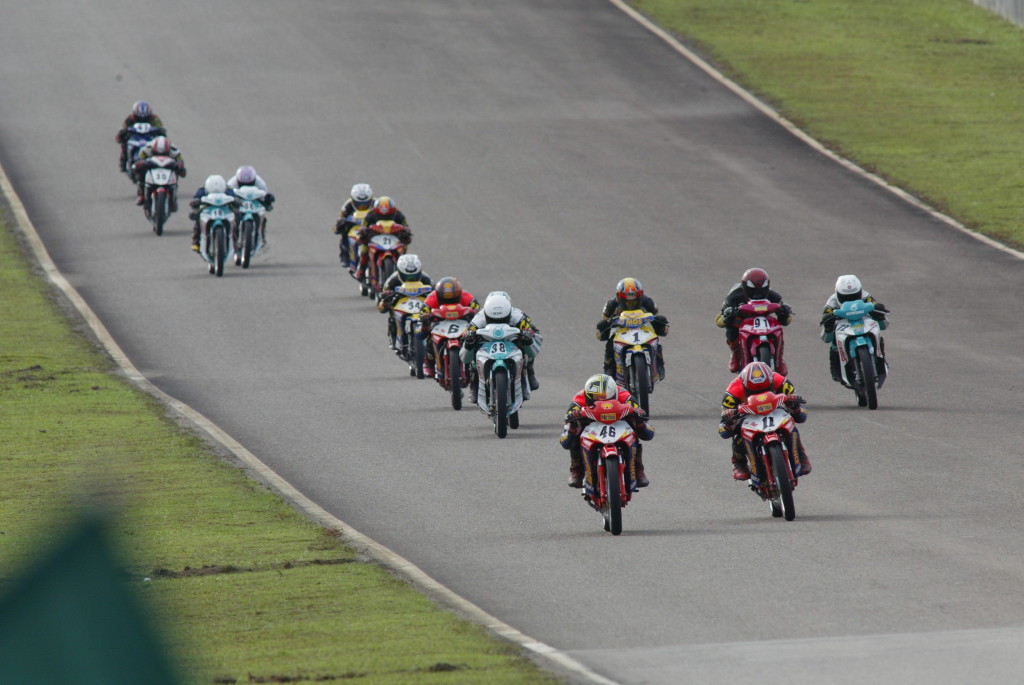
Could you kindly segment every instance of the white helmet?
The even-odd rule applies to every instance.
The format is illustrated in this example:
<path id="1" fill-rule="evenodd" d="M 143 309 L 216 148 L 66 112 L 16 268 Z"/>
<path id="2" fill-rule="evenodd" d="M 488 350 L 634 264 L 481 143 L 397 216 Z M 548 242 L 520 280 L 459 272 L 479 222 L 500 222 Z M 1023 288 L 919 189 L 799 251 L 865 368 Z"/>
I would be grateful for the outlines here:
<path id="1" fill-rule="evenodd" d="M 205 194 L 221 193 L 225 193 L 227 188 L 225 180 L 221 175 L 210 175 L 206 180 L 204 186 Z"/>
<path id="2" fill-rule="evenodd" d="M 839 302 L 853 301 L 862 298 L 862 284 L 857 276 L 851 274 L 838 277 L 835 287 L 836 296 Z"/>
<path id="3" fill-rule="evenodd" d="M 407 277 L 419 277 L 422 270 L 422 262 L 416 254 L 407 253 L 399 257 L 397 261 L 397 269 L 404 281 Z"/>
<path id="4" fill-rule="evenodd" d="M 512 305 L 509 297 L 507 293 L 503 291 L 495 291 L 488 294 L 483 307 L 484 314 L 488 322 L 508 322 L 512 312 Z"/>
<path id="5" fill-rule="evenodd" d="M 374 198 L 373 191 L 370 185 L 363 183 L 356 183 L 352 188 L 350 192 L 350 196 L 354 203 L 368 205 Z"/>

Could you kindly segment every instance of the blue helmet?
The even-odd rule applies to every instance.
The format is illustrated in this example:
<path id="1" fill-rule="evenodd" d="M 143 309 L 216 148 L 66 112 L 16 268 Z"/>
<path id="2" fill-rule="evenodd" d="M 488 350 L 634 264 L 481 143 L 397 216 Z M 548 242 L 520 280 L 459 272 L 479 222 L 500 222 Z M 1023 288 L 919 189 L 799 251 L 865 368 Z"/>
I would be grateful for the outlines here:
<path id="1" fill-rule="evenodd" d="M 153 114 L 151 105 L 146 101 L 141 100 L 134 103 L 132 107 L 132 113 L 135 119 L 140 120 L 149 120 Z"/>

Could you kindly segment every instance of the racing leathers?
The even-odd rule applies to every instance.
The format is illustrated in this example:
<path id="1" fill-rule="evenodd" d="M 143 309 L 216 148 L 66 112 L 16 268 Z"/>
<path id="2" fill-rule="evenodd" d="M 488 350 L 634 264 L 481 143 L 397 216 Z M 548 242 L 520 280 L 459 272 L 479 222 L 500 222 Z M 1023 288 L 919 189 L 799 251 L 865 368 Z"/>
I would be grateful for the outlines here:
<path id="1" fill-rule="evenodd" d="M 560 445 L 570 453 L 570 464 L 568 486 L 575 488 L 582 488 L 584 469 L 579 437 L 583 428 L 593 420 L 580 416 L 579 410 L 587 404 L 584 390 L 580 390 L 573 398 L 565 414 L 563 430 L 559 438 Z M 618 386 L 617 400 L 634 408 L 634 413 L 625 418 L 641 440 L 646 441 L 653 439 L 655 432 L 646 419 L 645 413 L 627 389 Z M 649 485 L 649 479 L 646 474 L 642 458 L 642 445 L 638 442 L 635 447 L 635 473 L 638 487 L 645 487 Z"/>
<path id="2" fill-rule="evenodd" d="M 644 295 L 634 301 L 621 301 L 618 297 L 610 299 L 603 308 L 602 318 L 596 325 L 596 335 L 599 340 L 606 341 L 604 357 L 604 373 L 615 377 L 617 365 L 614 352 L 614 321 L 623 311 L 638 309 L 656 315 L 652 323 L 656 333 L 661 337 L 666 336 L 669 328 L 667 318 L 659 313 L 656 305 L 652 298 Z M 659 377 L 665 380 L 665 367 L 662 348 L 659 344 L 657 352 L 656 361 Z"/>
<path id="3" fill-rule="evenodd" d="M 842 378 L 840 356 L 835 340 L 835 332 L 836 318 L 833 312 L 841 306 L 838 296 L 834 291 L 826 302 L 820 322 L 821 329 L 820 336 L 823 341 L 829 344 L 829 356 L 831 377 L 834 381 L 842 383 Z M 887 318 L 888 309 L 883 305 L 877 302 L 866 290 L 862 290 L 860 299 L 865 302 L 873 303 L 875 307 L 870 316 L 878 322 L 880 330 L 884 331 L 888 328 L 889 322 Z M 879 337 L 879 357 L 884 358 L 884 338 Z"/>
<path id="4" fill-rule="evenodd" d="M 795 393 L 795 386 L 782 374 L 775 371 L 768 388 L 749 394 L 738 375 L 727 388 L 721 402 L 722 408 L 719 427 L 719 435 L 724 439 L 732 438 L 732 450 L 733 478 L 744 482 L 750 478 L 749 465 L 742 436 L 738 428 L 742 416 L 737 409 L 750 395 L 769 390 L 773 393 L 791 395 Z M 802 468 L 802 476 L 811 473 L 811 466 L 797 428 L 792 431 L 792 444 L 788 446 L 791 451 L 796 453 Z M 786 407 L 796 423 L 803 423 L 808 418 L 801 402 L 789 402 Z"/>
<path id="5" fill-rule="evenodd" d="M 508 320 L 499 322 L 519 329 L 523 334 L 514 342 L 523 352 L 526 362 L 526 378 L 528 387 L 524 388 L 524 399 L 530 399 L 530 391 L 539 389 L 539 382 L 535 375 L 534 365 L 535 357 L 528 353 L 527 349 L 533 346 L 535 336 L 540 332 L 529 317 L 519 307 L 512 307 Z M 499 323 L 495 321 L 489 321 L 482 309 L 474 317 L 471 321 L 464 340 L 468 359 L 473 360 L 480 342 L 475 332 L 489 323 Z M 476 372 L 475 364 L 472 363 L 470 387 L 471 401 L 475 403 L 477 395 L 479 383 Z"/>
<path id="6" fill-rule="evenodd" d="M 389 231 L 396 235 L 403 244 L 407 245 L 411 243 L 412 233 L 408 226 L 407 219 L 403 212 L 397 209 L 385 216 L 380 214 L 376 208 L 370 210 L 363 220 L 363 225 L 358 234 L 358 241 L 362 247 L 368 245 L 373 236 L 382 232 L 379 226 L 381 221 L 393 221 L 396 226 Z M 355 274 L 356 280 L 362 280 L 365 276 L 367 266 L 369 258 L 369 251 L 361 248 L 358 267 Z"/>
<path id="7" fill-rule="evenodd" d="M 424 302 L 424 308 L 420 317 L 421 327 L 419 336 L 426 341 L 424 359 L 424 375 L 428 377 L 434 377 L 436 364 L 436 352 L 430 333 L 435 323 L 440 320 L 431 313 L 432 309 L 437 308 L 445 304 L 457 304 L 450 302 L 441 302 L 436 290 L 428 295 Z M 459 300 L 458 304 L 471 309 L 472 313 L 465 315 L 463 319 L 470 320 L 477 315 L 481 306 L 472 294 L 467 291 L 462 291 Z M 474 393 L 473 401 L 476 402 Z"/>
<path id="8" fill-rule="evenodd" d="M 729 292 L 722 304 L 720 312 L 715 319 L 715 324 L 721 328 L 725 328 L 726 341 L 731 351 L 731 358 L 729 364 L 729 371 L 735 373 L 740 372 L 741 360 L 739 342 L 739 329 L 736 322 L 739 314 L 739 306 L 750 301 L 744 292 L 741 284 L 737 283 Z M 792 309 L 784 303 L 780 294 L 769 288 L 766 299 L 770 302 L 782 305 L 774 314 L 781 325 L 788 326 L 792 319 Z M 788 374 L 788 367 L 783 358 L 783 344 L 781 340 L 778 352 L 778 371 L 784 375 Z"/>

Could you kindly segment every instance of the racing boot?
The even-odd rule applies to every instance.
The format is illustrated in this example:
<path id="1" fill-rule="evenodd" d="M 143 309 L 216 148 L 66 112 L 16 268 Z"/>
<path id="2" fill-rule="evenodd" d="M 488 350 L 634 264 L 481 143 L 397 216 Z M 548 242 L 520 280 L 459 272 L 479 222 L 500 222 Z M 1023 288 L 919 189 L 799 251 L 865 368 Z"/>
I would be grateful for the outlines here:
<path id="1" fill-rule="evenodd" d="M 776 371 L 784 376 L 788 376 L 788 366 L 783 357 L 784 342 L 780 342 L 780 344 L 777 353 Z"/>
<path id="2" fill-rule="evenodd" d="M 198 252 L 200 248 L 199 242 L 200 236 L 200 228 L 197 221 L 193 228 L 191 247 L 192 250 Z"/>
<path id="3" fill-rule="evenodd" d="M 434 359 L 431 357 L 425 357 L 423 364 L 423 371 L 424 377 L 429 378 L 433 378 L 435 374 L 435 368 Z"/>
<path id="4" fill-rule="evenodd" d="M 664 381 L 666 376 L 665 369 L 665 364 L 663 354 L 663 348 L 659 345 L 656 355 L 656 361 L 657 371 L 659 376 L 659 380 Z"/>
<path id="5" fill-rule="evenodd" d="M 616 374 L 616 364 L 611 344 L 606 346 L 603 368 L 603 372 L 608 375 L 612 376 L 614 378 Z"/>
<path id="6" fill-rule="evenodd" d="M 534 391 L 539 389 L 539 382 L 536 377 L 534 369 L 534 360 L 531 358 L 526 367 L 529 386 L 530 390 Z"/>
<path id="7" fill-rule="evenodd" d="M 642 445 L 638 444 L 636 448 L 634 462 L 635 474 L 637 487 L 641 488 L 649 486 L 649 480 L 645 472 L 645 469 L 642 458 Z"/>
<path id="8" fill-rule="evenodd" d="M 583 488 L 583 482 L 584 470 L 581 456 L 578 445 L 574 445 L 570 450 L 570 464 L 568 486 L 574 488 Z"/>
<path id="9" fill-rule="evenodd" d="M 750 475 L 748 463 L 746 457 L 742 455 L 733 454 L 732 458 L 733 470 L 733 478 L 738 481 L 745 481 L 750 479 Z"/>
<path id="10" fill-rule="evenodd" d="M 740 369 L 740 349 L 738 340 L 727 340 L 727 343 L 731 350 L 731 357 L 729 363 L 729 370 L 733 373 L 738 373 Z"/>
<path id="11" fill-rule="evenodd" d="M 812 472 L 812 467 L 810 463 L 801 439 L 799 434 L 797 432 L 795 442 L 795 449 L 798 455 L 799 462 L 801 466 L 801 476 L 807 475 Z"/>
<path id="12" fill-rule="evenodd" d="M 339 246 L 339 256 L 340 262 L 342 266 L 346 267 L 350 266 L 350 261 L 348 245 L 346 241 L 342 241 Z"/>

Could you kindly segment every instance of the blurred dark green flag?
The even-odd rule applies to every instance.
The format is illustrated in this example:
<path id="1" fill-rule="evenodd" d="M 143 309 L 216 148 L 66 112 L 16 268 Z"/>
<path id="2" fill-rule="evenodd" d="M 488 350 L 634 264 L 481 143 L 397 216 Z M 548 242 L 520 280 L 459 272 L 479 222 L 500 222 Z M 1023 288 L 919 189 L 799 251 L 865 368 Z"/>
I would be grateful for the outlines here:
<path id="1" fill-rule="evenodd" d="M 150 620 L 126 583 L 101 517 L 90 515 L 72 527 L 69 535 L 30 567 L 24 575 L 15 579 L 0 599 L 0 684 L 24 685 L 70 683 L 78 685 L 163 684 L 172 685 L 179 682 L 168 658 L 159 645 Z"/>

